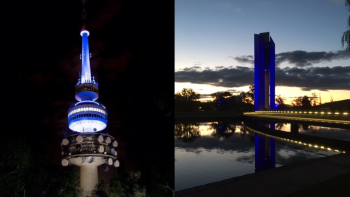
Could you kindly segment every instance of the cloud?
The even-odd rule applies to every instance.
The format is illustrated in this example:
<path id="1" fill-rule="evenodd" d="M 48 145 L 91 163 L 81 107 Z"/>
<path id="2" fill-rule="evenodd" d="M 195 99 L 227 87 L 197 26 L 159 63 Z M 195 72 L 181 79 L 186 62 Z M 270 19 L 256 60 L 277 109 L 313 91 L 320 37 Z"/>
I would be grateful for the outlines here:
<path id="1" fill-rule="evenodd" d="M 308 91 L 312 89 L 324 90 L 337 89 L 349 89 L 350 85 L 350 66 L 337 66 L 335 67 L 311 67 L 305 68 L 291 67 L 282 68 L 276 67 L 276 86 L 280 86 L 299 87 L 303 90 Z M 175 72 L 175 82 L 187 82 L 201 84 L 206 84 L 216 86 L 232 88 L 233 87 L 247 86 L 254 83 L 254 69 L 250 68 L 237 66 L 236 68 L 230 67 L 219 67 L 215 69 L 208 69 L 202 70 L 193 67 L 184 69 L 184 70 Z"/>
<path id="2" fill-rule="evenodd" d="M 277 66 L 281 64 L 283 62 L 288 62 L 289 64 L 293 64 L 298 67 L 305 67 L 310 66 L 313 64 L 323 62 L 329 62 L 335 60 L 345 59 L 349 59 L 350 58 L 350 54 L 349 52 L 344 50 L 340 50 L 335 52 L 323 52 L 325 51 L 319 52 L 310 52 L 298 50 L 295 51 L 287 52 L 276 54 L 276 64 Z M 229 58 L 231 58 L 239 62 L 240 63 L 247 63 L 253 65 L 254 65 L 254 57 L 250 55 L 246 56 L 241 56 L 235 57 L 229 56 Z"/>
<path id="3" fill-rule="evenodd" d="M 319 52 L 309 52 L 298 50 L 297 51 L 287 52 L 276 54 L 276 64 L 278 65 L 283 62 L 290 62 L 288 63 L 293 64 L 296 66 L 301 67 L 310 66 L 315 63 L 325 62 L 329 62 L 334 60 L 345 59 L 349 59 L 350 57 L 350 53 L 346 51 L 342 50 L 341 50 L 334 52 L 323 52 L 325 51 Z"/>
<path id="4" fill-rule="evenodd" d="M 208 84 L 216 86 L 233 87 L 237 87 L 252 83 L 252 70 L 246 67 L 241 67 L 239 66 L 235 68 L 229 67 L 226 68 L 221 66 L 214 69 L 206 68 L 205 70 L 201 70 L 197 67 L 186 68 L 181 71 L 175 72 L 175 82 L 187 82 L 203 84 Z"/>
<path id="5" fill-rule="evenodd" d="M 242 10 L 239 8 L 237 8 L 233 10 L 237 13 L 238 13 Z"/>
<path id="6" fill-rule="evenodd" d="M 229 58 L 231 58 L 239 62 L 240 63 L 245 63 L 252 64 L 253 66 L 254 62 L 254 57 L 251 55 L 247 55 L 249 56 L 243 56 L 235 57 L 229 56 Z"/>

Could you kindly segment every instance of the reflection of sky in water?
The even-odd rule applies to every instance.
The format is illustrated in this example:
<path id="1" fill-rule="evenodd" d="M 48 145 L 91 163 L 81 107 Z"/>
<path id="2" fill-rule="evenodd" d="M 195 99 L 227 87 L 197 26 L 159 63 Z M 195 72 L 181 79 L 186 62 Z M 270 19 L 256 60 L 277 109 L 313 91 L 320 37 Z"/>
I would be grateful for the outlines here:
<path id="1" fill-rule="evenodd" d="M 341 128 L 328 127 L 312 125 L 304 125 L 298 124 L 299 129 L 298 130 L 300 134 L 310 135 L 315 136 L 328 138 L 342 140 L 346 141 L 350 141 L 350 130 Z M 278 130 L 289 132 L 291 131 L 291 124 L 289 123 L 279 123 L 275 124 L 275 129 Z"/>
<path id="2" fill-rule="evenodd" d="M 290 132 L 290 127 L 291 127 L 290 123 L 278 123 L 280 124 L 275 124 L 275 129 L 278 130 L 283 131 Z"/>
<path id="3" fill-rule="evenodd" d="M 200 124 L 199 122 L 199 127 L 200 135 L 203 136 L 209 136 L 215 131 L 211 126 L 211 124 L 218 124 L 218 122 L 201 122 Z M 237 126 L 235 130 L 235 133 L 240 132 L 241 132 L 240 127 L 241 126 Z"/>
<path id="4" fill-rule="evenodd" d="M 316 136 L 329 138 L 347 141 L 350 141 L 350 130 L 338 128 L 325 127 L 321 126 L 315 126 L 309 125 L 311 126 L 308 126 L 307 130 L 303 130 L 307 127 L 303 128 L 299 128 L 299 133 L 302 134 L 311 135 Z"/>
<path id="5" fill-rule="evenodd" d="M 175 140 L 175 189 L 176 191 L 197 186 L 214 182 L 255 172 L 255 158 L 254 135 L 244 131 L 241 125 L 236 125 L 234 133 L 228 137 L 218 136 L 212 136 L 212 133 L 215 133 L 215 129 L 210 126 L 213 122 L 203 122 L 199 124 L 200 137 L 191 142 L 187 143 L 177 138 Z M 336 153 L 307 147 L 287 142 L 276 140 L 275 148 L 276 150 L 276 167 L 287 165 L 307 160 L 331 155 Z M 235 125 L 236 123 L 233 122 L 229 124 Z"/>
<path id="6" fill-rule="evenodd" d="M 210 128 L 212 126 L 210 126 L 212 122 L 201 122 L 199 125 L 199 129 L 201 136 L 206 136 L 211 135 L 211 133 L 215 130 Z"/>

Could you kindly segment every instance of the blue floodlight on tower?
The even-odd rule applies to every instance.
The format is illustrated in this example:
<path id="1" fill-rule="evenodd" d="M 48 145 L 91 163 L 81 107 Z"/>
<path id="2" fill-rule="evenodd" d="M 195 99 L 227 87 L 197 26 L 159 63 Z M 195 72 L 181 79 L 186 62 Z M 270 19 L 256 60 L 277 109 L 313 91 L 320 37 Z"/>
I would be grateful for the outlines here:
<path id="1" fill-rule="evenodd" d="M 88 41 L 89 31 L 86 30 L 82 30 L 80 34 L 82 37 L 82 52 L 81 56 L 82 62 L 81 82 L 82 83 L 91 83 L 91 79 L 90 64 L 90 58 Z"/>
<path id="2" fill-rule="evenodd" d="M 82 37 L 82 52 L 81 56 L 82 62 L 82 67 L 81 74 L 78 80 L 78 82 L 75 88 L 76 89 L 76 93 L 75 97 L 78 102 L 69 108 L 68 115 L 68 120 L 69 128 L 73 131 L 82 133 L 85 132 L 97 132 L 101 131 L 105 129 L 107 125 L 107 112 L 105 107 L 101 104 L 95 101 L 99 98 L 98 83 L 92 78 L 91 78 L 90 59 L 88 40 L 88 36 L 91 34 L 84 27 L 80 33 Z"/>
<path id="3" fill-rule="evenodd" d="M 259 111 L 265 109 L 275 109 L 275 46 L 274 42 L 270 36 L 269 37 L 269 32 L 264 32 L 266 33 L 254 34 L 254 82 L 255 86 L 254 97 L 254 107 L 255 111 Z"/>
<path id="4" fill-rule="evenodd" d="M 82 52 L 81 56 L 82 62 L 81 74 L 75 87 L 75 98 L 78 102 L 71 106 L 68 111 L 68 121 L 69 129 L 75 132 L 71 135 L 66 135 L 65 133 L 61 145 L 62 151 L 61 153 L 63 158 L 61 162 L 62 166 L 75 165 L 80 167 L 80 185 L 83 190 L 82 197 L 91 196 L 93 190 L 98 183 L 98 171 L 97 167 L 103 165 L 104 170 L 107 171 L 111 165 L 112 166 L 119 167 L 119 162 L 117 159 L 117 152 L 115 149 L 118 145 L 118 144 L 114 137 L 108 134 L 100 132 L 106 128 L 107 124 L 107 114 L 106 107 L 100 103 L 96 101 L 99 96 L 98 84 L 91 75 L 90 62 L 90 57 L 88 41 L 89 32 L 85 28 L 85 22 L 80 33 L 82 40 Z M 83 21 L 85 21 L 86 12 L 84 7 L 83 12 Z M 83 0 L 83 6 L 85 6 L 85 0 Z"/>

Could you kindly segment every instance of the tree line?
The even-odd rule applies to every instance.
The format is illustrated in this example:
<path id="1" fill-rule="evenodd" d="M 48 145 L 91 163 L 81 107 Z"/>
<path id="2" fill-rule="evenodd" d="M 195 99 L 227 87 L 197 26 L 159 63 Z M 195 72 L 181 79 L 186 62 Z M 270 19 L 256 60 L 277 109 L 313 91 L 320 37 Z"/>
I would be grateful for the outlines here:
<path id="1" fill-rule="evenodd" d="M 182 90 L 175 93 L 175 111 L 179 112 L 192 111 L 254 111 L 254 85 L 252 84 L 247 92 L 242 91 L 237 95 L 233 95 L 229 91 L 221 92 L 217 92 L 210 94 L 212 101 L 206 102 L 200 102 L 199 100 L 201 95 L 190 88 L 183 88 Z M 274 107 L 278 110 L 284 110 L 288 108 L 290 109 L 301 110 L 315 109 L 322 106 L 321 95 L 318 96 L 314 91 L 309 97 L 308 95 L 296 97 L 292 100 L 291 105 L 285 104 L 286 98 L 278 94 L 275 98 L 275 103 L 278 105 Z M 331 97 L 330 103 L 334 102 L 332 96 Z M 345 106 L 345 108 L 349 108 L 349 106 Z"/>
<path id="2" fill-rule="evenodd" d="M 176 92 L 174 96 L 175 104 L 175 111 L 179 112 L 188 111 L 250 111 L 254 110 L 253 101 L 254 103 L 254 87 L 252 84 L 248 92 L 241 92 L 240 95 L 234 95 L 227 91 L 221 92 L 217 92 L 210 94 L 212 101 L 206 102 L 200 102 L 199 99 L 201 95 L 190 88 L 184 88 L 180 91 Z"/>

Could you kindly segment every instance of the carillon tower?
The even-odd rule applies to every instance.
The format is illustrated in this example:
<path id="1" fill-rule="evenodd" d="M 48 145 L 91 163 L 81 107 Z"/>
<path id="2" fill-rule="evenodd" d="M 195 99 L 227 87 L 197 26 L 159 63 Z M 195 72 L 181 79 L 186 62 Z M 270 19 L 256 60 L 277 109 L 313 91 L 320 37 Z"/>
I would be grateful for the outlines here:
<path id="1" fill-rule="evenodd" d="M 254 95 L 254 107 L 255 111 L 260 111 L 266 109 L 266 110 L 275 109 L 275 44 L 268 31 L 264 33 L 254 34 L 254 82 L 255 86 Z"/>
<path id="2" fill-rule="evenodd" d="M 107 111 L 105 106 L 96 101 L 99 97 L 99 93 L 98 84 L 92 76 L 91 78 L 90 59 L 91 56 L 89 52 L 88 37 L 90 34 L 84 25 L 80 33 L 82 40 L 82 52 L 80 56 L 82 64 L 81 74 L 75 87 L 75 99 L 78 101 L 68 109 L 68 124 L 72 134 L 64 137 L 62 141 L 62 156 L 63 158 L 61 164 L 64 166 L 75 165 L 80 167 L 80 185 L 83 189 L 83 197 L 91 196 L 92 191 L 98 182 L 98 166 L 103 165 L 105 170 L 109 170 L 109 166 L 119 167 L 119 162 L 117 159 L 117 153 L 115 149 L 118 145 L 118 144 L 114 137 L 103 132 L 107 125 Z M 85 19 L 86 12 L 84 8 L 83 19 Z M 83 5 L 86 3 L 83 0 Z"/>

